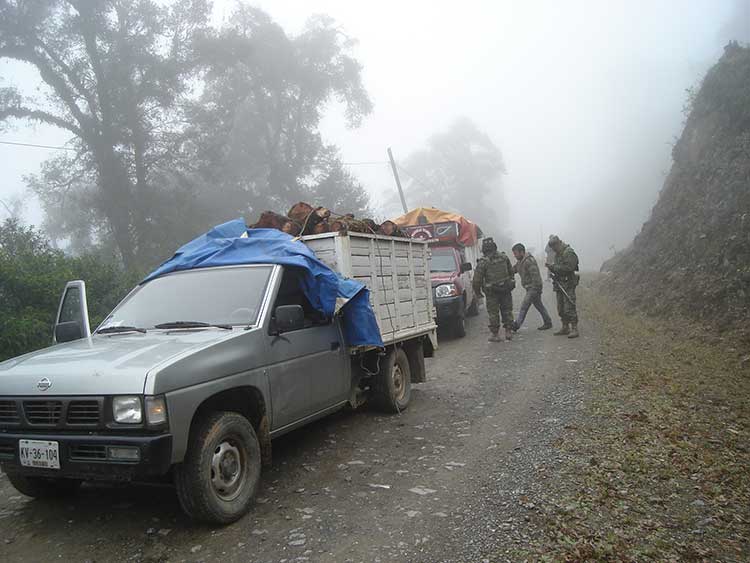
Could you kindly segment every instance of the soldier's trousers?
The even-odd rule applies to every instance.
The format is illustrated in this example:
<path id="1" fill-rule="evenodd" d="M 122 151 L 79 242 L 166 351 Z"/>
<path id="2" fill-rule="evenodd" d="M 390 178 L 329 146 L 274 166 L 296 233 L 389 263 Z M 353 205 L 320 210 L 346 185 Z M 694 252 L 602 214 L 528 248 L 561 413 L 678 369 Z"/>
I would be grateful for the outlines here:
<path id="1" fill-rule="evenodd" d="M 489 325 L 490 331 L 494 333 L 498 332 L 501 325 L 500 320 L 502 315 L 502 326 L 506 328 L 513 328 L 513 310 L 512 293 L 509 291 L 486 291 L 486 306 L 489 318 Z"/>
<path id="2" fill-rule="evenodd" d="M 557 305 L 558 313 L 562 322 L 565 323 L 577 323 L 578 319 L 576 303 L 576 284 L 559 284 L 567 293 L 568 297 L 561 290 L 556 288 Z"/>
<path id="3" fill-rule="evenodd" d="M 526 290 L 526 294 L 522 302 L 517 319 L 516 325 L 520 328 L 523 324 L 529 308 L 533 305 L 540 314 L 545 325 L 550 325 L 552 320 L 547 310 L 542 301 L 542 292 L 540 289 L 530 288 Z"/>

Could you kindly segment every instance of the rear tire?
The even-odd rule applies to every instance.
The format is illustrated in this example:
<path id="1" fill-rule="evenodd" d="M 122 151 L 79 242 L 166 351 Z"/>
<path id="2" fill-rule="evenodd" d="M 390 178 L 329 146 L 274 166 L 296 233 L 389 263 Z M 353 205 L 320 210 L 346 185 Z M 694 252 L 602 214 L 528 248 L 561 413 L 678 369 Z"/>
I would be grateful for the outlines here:
<path id="1" fill-rule="evenodd" d="M 77 479 L 51 478 L 32 476 L 25 476 L 18 473 L 10 472 L 6 474 L 13 487 L 21 493 L 27 496 L 40 499 L 45 498 L 59 498 L 74 495 L 80 488 L 82 481 Z"/>
<path id="2" fill-rule="evenodd" d="M 377 408 L 390 413 L 399 413 L 409 406 L 411 391 L 411 377 L 408 356 L 402 348 L 396 348 L 388 354 L 386 364 L 381 373 L 373 378 L 372 394 L 373 402 Z"/>
<path id="3" fill-rule="evenodd" d="M 252 424 L 243 415 L 233 412 L 214 412 L 198 420 L 192 432 L 185 459 L 175 470 L 175 483 L 179 500 L 184 511 L 193 519 L 210 523 L 227 524 L 237 520 L 247 513 L 256 494 L 260 480 L 262 462 L 259 442 Z"/>

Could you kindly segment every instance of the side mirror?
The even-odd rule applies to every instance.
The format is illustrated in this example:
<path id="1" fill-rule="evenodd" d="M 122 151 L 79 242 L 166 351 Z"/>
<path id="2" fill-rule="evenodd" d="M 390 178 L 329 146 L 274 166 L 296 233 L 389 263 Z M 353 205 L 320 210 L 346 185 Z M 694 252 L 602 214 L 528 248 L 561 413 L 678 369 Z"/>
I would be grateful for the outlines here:
<path id="1" fill-rule="evenodd" d="M 78 321 L 70 321 L 56 324 L 54 330 L 54 341 L 57 343 L 63 343 L 84 338 L 84 336 L 81 325 Z"/>
<path id="2" fill-rule="evenodd" d="M 60 343 L 90 337 L 91 333 L 88 314 L 85 282 L 80 280 L 67 282 L 62 295 L 57 314 L 53 335 L 53 343 Z"/>
<path id="3" fill-rule="evenodd" d="M 470 271 L 473 269 L 472 264 L 468 262 L 463 262 L 465 263 L 462 263 L 460 268 L 460 272 L 463 273 Z"/>
<path id="4" fill-rule="evenodd" d="M 274 328 L 279 334 L 297 330 L 304 328 L 305 324 L 304 311 L 301 305 L 283 305 L 276 308 L 274 314 Z"/>

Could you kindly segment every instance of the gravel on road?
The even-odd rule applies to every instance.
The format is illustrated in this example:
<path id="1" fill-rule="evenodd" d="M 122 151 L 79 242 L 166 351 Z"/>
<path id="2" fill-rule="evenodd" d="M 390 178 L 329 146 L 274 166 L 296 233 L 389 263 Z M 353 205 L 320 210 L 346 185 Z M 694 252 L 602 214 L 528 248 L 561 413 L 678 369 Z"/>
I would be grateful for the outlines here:
<path id="1" fill-rule="evenodd" d="M 436 357 L 428 361 L 428 382 L 415 386 L 410 407 L 398 416 L 386 416 L 371 410 L 338 413 L 275 441 L 273 466 L 265 472 L 256 505 L 247 516 L 231 526 L 214 528 L 195 525 L 182 515 L 171 485 L 85 486 L 77 497 L 56 502 L 31 500 L 15 492 L 4 476 L 0 477 L 0 561 L 231 561 L 254 562 L 331 561 L 515 561 L 521 548 L 541 533 L 531 523 L 539 507 L 531 500 L 538 489 L 554 482 L 556 471 L 566 460 L 556 445 L 582 410 L 581 374 L 596 361 L 598 335 L 583 324 L 583 337 L 575 341 L 536 330 L 535 312 L 511 343 L 487 343 L 486 312 L 477 317 L 468 320 L 465 339 L 442 339 Z"/>

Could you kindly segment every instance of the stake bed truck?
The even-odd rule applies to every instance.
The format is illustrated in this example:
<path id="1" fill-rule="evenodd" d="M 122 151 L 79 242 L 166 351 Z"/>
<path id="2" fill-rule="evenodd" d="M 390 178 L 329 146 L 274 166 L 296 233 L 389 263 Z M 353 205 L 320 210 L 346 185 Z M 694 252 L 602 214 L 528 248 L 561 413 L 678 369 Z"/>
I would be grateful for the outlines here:
<path id="1" fill-rule="evenodd" d="M 133 289 L 94 332 L 90 332 L 83 281 L 68 282 L 61 299 L 51 347 L 0 363 L 0 465 L 19 492 L 36 498 L 73 493 L 83 481 L 173 480 L 183 510 L 198 520 L 220 523 L 232 522 L 247 512 L 258 487 L 262 466 L 270 461 L 272 439 L 340 409 L 370 402 L 387 411 L 399 412 L 409 405 L 411 384 L 425 380 L 425 356 L 431 356 L 437 345 L 428 248 L 426 242 L 373 235 L 328 233 L 302 239 L 330 269 L 366 284 L 385 348 L 346 345 L 341 316 L 325 317 L 313 308 L 300 287 L 300 271 L 273 263 L 195 268 L 154 277 Z"/>

